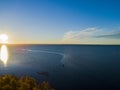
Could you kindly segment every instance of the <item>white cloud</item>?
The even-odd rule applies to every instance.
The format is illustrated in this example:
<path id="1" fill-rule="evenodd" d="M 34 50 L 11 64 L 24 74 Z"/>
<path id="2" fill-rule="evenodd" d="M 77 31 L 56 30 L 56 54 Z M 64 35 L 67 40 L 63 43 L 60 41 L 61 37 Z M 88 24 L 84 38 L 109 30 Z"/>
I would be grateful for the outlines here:
<path id="1" fill-rule="evenodd" d="M 95 28 L 86 28 L 88 29 L 77 31 L 69 31 L 64 34 L 63 41 L 72 41 L 70 40 L 75 41 L 73 40 L 77 41 L 81 39 L 83 39 L 92 38 L 94 34 L 98 32 L 99 31 Z"/>
<path id="2" fill-rule="evenodd" d="M 113 38 L 120 39 L 120 31 L 116 31 L 114 30 L 112 31 L 106 30 L 95 28 L 88 28 L 83 30 L 77 31 L 69 31 L 65 33 L 63 38 L 62 41 L 65 42 L 67 41 L 70 42 L 72 41 L 75 42 L 87 40 L 91 40 L 101 38 L 110 38 L 115 39 Z"/>

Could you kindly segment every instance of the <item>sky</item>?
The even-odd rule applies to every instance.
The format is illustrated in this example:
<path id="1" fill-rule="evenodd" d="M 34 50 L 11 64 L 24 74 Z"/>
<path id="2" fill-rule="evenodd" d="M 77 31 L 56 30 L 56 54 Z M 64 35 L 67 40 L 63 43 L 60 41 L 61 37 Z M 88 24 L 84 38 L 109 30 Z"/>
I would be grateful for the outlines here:
<path id="1" fill-rule="evenodd" d="M 120 0 L 0 0 L 0 34 L 6 33 L 9 37 L 9 43 L 12 44 L 120 44 Z"/>

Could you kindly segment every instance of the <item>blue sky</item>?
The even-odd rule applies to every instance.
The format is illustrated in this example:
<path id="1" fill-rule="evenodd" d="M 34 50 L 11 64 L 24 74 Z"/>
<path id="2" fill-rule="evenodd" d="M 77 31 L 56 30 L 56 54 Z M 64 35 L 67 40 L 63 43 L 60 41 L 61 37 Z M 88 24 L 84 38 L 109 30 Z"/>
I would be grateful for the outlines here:
<path id="1" fill-rule="evenodd" d="M 45 44 L 43 43 L 52 44 L 61 44 L 65 43 L 74 44 L 120 44 L 120 0 L 0 0 L 0 33 L 6 33 L 9 37 L 9 43 L 30 43 L 35 44 L 33 43 Z"/>

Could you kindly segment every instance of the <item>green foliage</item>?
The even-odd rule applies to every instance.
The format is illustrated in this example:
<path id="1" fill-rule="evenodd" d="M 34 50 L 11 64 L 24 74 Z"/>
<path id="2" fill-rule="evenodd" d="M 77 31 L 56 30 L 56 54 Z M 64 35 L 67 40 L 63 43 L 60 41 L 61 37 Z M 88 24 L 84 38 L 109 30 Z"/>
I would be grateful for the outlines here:
<path id="1" fill-rule="evenodd" d="M 7 75 L 1 76 L 0 74 L 0 90 L 55 90 L 53 89 L 52 89 L 48 82 L 45 82 L 45 81 L 41 83 L 37 83 L 35 79 L 31 77 L 27 76 L 26 77 L 22 77 L 18 78 L 17 76 L 11 75 Z"/>

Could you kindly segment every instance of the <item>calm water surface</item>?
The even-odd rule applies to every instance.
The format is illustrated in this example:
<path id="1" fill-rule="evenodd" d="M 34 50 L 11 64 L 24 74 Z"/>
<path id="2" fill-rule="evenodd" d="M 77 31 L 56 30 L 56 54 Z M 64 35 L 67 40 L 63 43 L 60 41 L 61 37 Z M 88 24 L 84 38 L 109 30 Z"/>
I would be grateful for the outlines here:
<path id="1" fill-rule="evenodd" d="M 113 90 L 120 89 L 120 46 L 110 45 L 59 45 L 7 45 L 9 55 L 9 57 L 7 62 L 5 66 L 1 60 L 0 63 L 0 74 L 14 74 L 19 76 L 24 75 L 29 75 L 34 77 L 39 81 L 49 81 L 54 88 L 58 90 L 97 90 Z"/>

